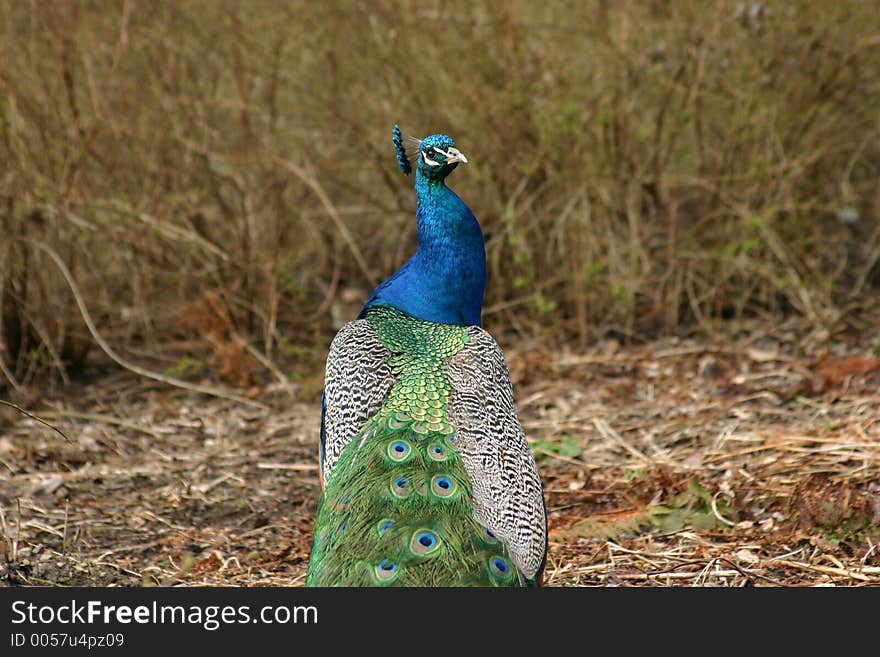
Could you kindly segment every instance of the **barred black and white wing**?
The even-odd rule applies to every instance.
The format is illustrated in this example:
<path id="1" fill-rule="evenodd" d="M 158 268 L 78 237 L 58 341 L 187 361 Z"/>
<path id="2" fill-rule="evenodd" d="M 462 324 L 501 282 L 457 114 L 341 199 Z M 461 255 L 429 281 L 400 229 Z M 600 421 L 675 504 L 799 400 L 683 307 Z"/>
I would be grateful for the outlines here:
<path id="1" fill-rule="evenodd" d="M 530 448 L 516 413 L 510 376 L 503 353 L 495 340 L 483 328 L 468 327 L 469 341 L 462 350 L 447 360 L 447 374 L 452 390 L 449 411 L 450 422 L 456 427 L 456 440 L 473 488 L 474 518 L 504 542 L 519 573 L 525 578 L 534 579 L 542 572 L 546 560 L 547 542 L 546 513 L 542 483 Z"/>
<path id="2" fill-rule="evenodd" d="M 366 320 L 356 320 L 343 326 L 332 341 L 326 364 L 321 427 L 321 467 L 323 482 L 327 481 L 338 458 L 344 447 L 357 435 L 364 423 L 380 409 L 390 390 L 394 381 L 388 361 L 390 352 L 380 341 L 374 326 Z"/>

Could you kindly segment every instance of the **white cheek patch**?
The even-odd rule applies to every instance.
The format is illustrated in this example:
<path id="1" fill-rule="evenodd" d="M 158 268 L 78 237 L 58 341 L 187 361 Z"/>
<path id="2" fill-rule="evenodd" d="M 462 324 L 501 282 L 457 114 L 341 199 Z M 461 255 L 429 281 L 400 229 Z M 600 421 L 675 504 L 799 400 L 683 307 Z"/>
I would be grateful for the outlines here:
<path id="1" fill-rule="evenodd" d="M 440 163 L 435 161 L 431 159 L 426 155 L 424 151 L 423 150 L 422 155 L 423 161 L 430 166 L 440 166 Z"/>

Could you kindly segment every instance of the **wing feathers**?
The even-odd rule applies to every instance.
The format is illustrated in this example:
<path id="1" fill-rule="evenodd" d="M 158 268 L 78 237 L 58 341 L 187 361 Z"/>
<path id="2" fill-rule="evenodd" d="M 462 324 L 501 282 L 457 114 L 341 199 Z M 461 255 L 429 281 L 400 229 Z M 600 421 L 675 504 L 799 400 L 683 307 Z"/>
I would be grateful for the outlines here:
<path id="1" fill-rule="evenodd" d="M 342 450 L 356 435 L 366 421 L 378 411 L 388 394 L 394 381 L 388 361 L 390 352 L 380 341 L 373 325 L 365 320 L 357 320 L 343 326 L 332 341 L 327 360 L 325 373 L 322 464 L 322 476 L 326 482 Z"/>
<path id="2" fill-rule="evenodd" d="M 547 549 L 545 508 L 542 483 L 531 451 L 516 413 L 509 373 L 501 348 L 487 332 L 477 327 L 469 327 L 470 342 L 457 354 L 447 361 L 447 373 L 453 390 L 449 410 L 450 420 L 457 428 L 457 437 L 465 467 L 473 485 L 474 517 L 507 545 L 510 555 L 521 574 L 530 579 L 536 578 L 543 566 Z"/>

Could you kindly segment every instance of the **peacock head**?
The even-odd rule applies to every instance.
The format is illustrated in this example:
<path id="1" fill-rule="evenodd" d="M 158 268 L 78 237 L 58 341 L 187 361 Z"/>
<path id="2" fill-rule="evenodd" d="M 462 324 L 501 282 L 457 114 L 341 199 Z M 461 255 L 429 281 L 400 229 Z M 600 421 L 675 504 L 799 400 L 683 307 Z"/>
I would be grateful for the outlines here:
<path id="1" fill-rule="evenodd" d="M 398 164 L 402 172 L 409 175 L 414 164 L 422 175 L 430 179 L 442 180 L 461 163 L 467 163 L 467 158 L 456 148 L 453 139 L 444 134 L 434 134 L 422 139 L 402 135 L 399 126 L 395 125 L 393 141 L 397 151 Z"/>

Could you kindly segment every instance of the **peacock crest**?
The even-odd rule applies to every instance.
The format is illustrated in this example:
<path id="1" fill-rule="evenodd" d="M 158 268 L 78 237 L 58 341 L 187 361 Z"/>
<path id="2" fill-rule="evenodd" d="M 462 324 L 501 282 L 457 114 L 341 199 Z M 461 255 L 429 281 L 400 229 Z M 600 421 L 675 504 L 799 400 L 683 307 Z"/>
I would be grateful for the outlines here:
<path id="1" fill-rule="evenodd" d="M 418 156 L 421 140 L 408 135 L 404 136 L 400 130 L 399 125 L 395 124 L 393 132 L 393 141 L 396 150 L 398 166 L 405 175 L 409 175 L 412 171 L 412 165 Z"/>

